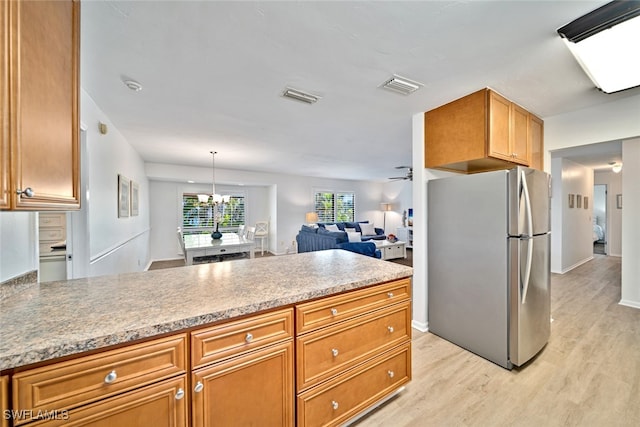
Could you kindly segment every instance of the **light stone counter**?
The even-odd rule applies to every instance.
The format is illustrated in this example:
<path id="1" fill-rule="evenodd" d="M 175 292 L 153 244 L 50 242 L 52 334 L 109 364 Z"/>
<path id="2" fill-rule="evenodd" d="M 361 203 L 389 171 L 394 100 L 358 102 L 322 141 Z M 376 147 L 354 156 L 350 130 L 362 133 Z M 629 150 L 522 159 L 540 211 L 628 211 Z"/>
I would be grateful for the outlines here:
<path id="1" fill-rule="evenodd" d="M 291 304 L 412 275 L 412 268 L 342 250 L 329 250 L 300 254 L 233 261 L 118 275 L 36 284 L 0 299 L 0 370 L 8 369 L 162 334 Z"/>

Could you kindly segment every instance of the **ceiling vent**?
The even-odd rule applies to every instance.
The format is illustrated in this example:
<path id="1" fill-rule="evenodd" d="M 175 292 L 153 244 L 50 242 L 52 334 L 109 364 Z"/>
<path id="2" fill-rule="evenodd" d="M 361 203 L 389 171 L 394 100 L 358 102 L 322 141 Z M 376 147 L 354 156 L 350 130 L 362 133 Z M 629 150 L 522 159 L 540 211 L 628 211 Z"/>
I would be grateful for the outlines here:
<path id="1" fill-rule="evenodd" d="M 383 83 L 381 87 L 406 95 L 408 95 L 414 92 L 424 85 L 423 84 L 394 74 L 392 78 Z"/>
<path id="2" fill-rule="evenodd" d="M 310 104 L 317 102 L 320 98 L 320 97 L 294 89 L 290 88 L 286 88 L 282 95 L 284 97 L 285 97 Z"/>

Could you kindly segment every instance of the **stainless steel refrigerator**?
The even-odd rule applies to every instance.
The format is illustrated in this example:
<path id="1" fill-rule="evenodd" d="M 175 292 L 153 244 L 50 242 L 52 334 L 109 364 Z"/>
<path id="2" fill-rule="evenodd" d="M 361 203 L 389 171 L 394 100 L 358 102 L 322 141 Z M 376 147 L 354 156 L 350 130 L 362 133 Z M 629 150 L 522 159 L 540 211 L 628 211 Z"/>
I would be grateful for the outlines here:
<path id="1" fill-rule="evenodd" d="M 548 341 L 550 333 L 550 177 L 547 173 L 529 168 L 519 167 L 513 169 L 436 179 L 428 182 L 428 325 L 429 331 L 453 343 L 508 369 L 522 365 L 538 353 Z"/>

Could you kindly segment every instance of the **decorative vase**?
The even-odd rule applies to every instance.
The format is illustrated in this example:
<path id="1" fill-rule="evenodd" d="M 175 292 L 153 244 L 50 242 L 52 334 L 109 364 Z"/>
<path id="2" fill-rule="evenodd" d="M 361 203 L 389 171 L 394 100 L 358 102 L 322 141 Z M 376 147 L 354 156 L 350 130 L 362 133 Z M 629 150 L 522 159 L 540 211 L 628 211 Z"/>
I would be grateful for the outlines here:
<path id="1" fill-rule="evenodd" d="M 222 235 L 223 234 L 218 231 L 218 223 L 216 223 L 216 228 L 214 232 L 212 232 L 211 236 L 213 240 L 221 239 Z"/>

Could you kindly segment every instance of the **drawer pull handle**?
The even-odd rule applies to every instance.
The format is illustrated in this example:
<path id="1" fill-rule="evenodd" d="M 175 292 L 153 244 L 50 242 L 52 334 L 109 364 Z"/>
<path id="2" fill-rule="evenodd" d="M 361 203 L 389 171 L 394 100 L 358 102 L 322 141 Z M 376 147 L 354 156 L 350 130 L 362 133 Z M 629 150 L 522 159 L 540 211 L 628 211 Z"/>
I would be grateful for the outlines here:
<path id="1" fill-rule="evenodd" d="M 388 292 L 387 294 L 389 298 L 393 298 L 394 296 L 395 295 L 391 292 Z"/>
<path id="2" fill-rule="evenodd" d="M 330 309 L 332 316 L 336 316 L 338 314 L 338 310 L 336 308 L 332 308 Z"/>
<path id="3" fill-rule="evenodd" d="M 202 383 L 203 382 L 198 381 L 194 388 L 194 392 L 198 393 L 202 391 L 204 387 Z"/>
<path id="4" fill-rule="evenodd" d="M 394 330 L 393 326 L 388 326 L 388 328 L 387 328 L 389 332 L 389 333 L 393 333 L 394 331 Z"/>
<path id="5" fill-rule="evenodd" d="M 392 370 L 388 370 L 387 375 L 388 373 L 389 378 L 393 378 L 394 376 L 394 372 Z"/>
<path id="6" fill-rule="evenodd" d="M 335 348 L 331 350 L 333 356 L 336 357 L 337 357 L 339 353 L 338 349 L 335 349 Z"/>
<path id="7" fill-rule="evenodd" d="M 175 395 L 175 399 L 178 400 L 182 399 L 184 397 L 185 393 L 183 389 L 181 388 L 180 387 Z"/>
<path id="8" fill-rule="evenodd" d="M 331 404 L 332 404 L 332 408 L 335 410 L 337 410 L 339 406 L 338 402 L 334 401 L 332 401 Z"/>
<path id="9" fill-rule="evenodd" d="M 35 194 L 32 188 L 28 187 L 23 190 L 19 189 L 18 188 L 16 192 L 20 197 L 24 196 L 28 198 L 30 198 L 34 197 Z"/>
<path id="10" fill-rule="evenodd" d="M 106 375 L 104 379 L 104 383 L 109 384 L 113 383 L 117 378 L 117 375 L 115 370 L 113 370 L 108 374 Z"/>
<path id="11" fill-rule="evenodd" d="M 245 341 L 246 343 L 250 343 L 253 339 L 254 338 L 252 334 L 251 333 L 247 333 L 245 337 Z"/>

